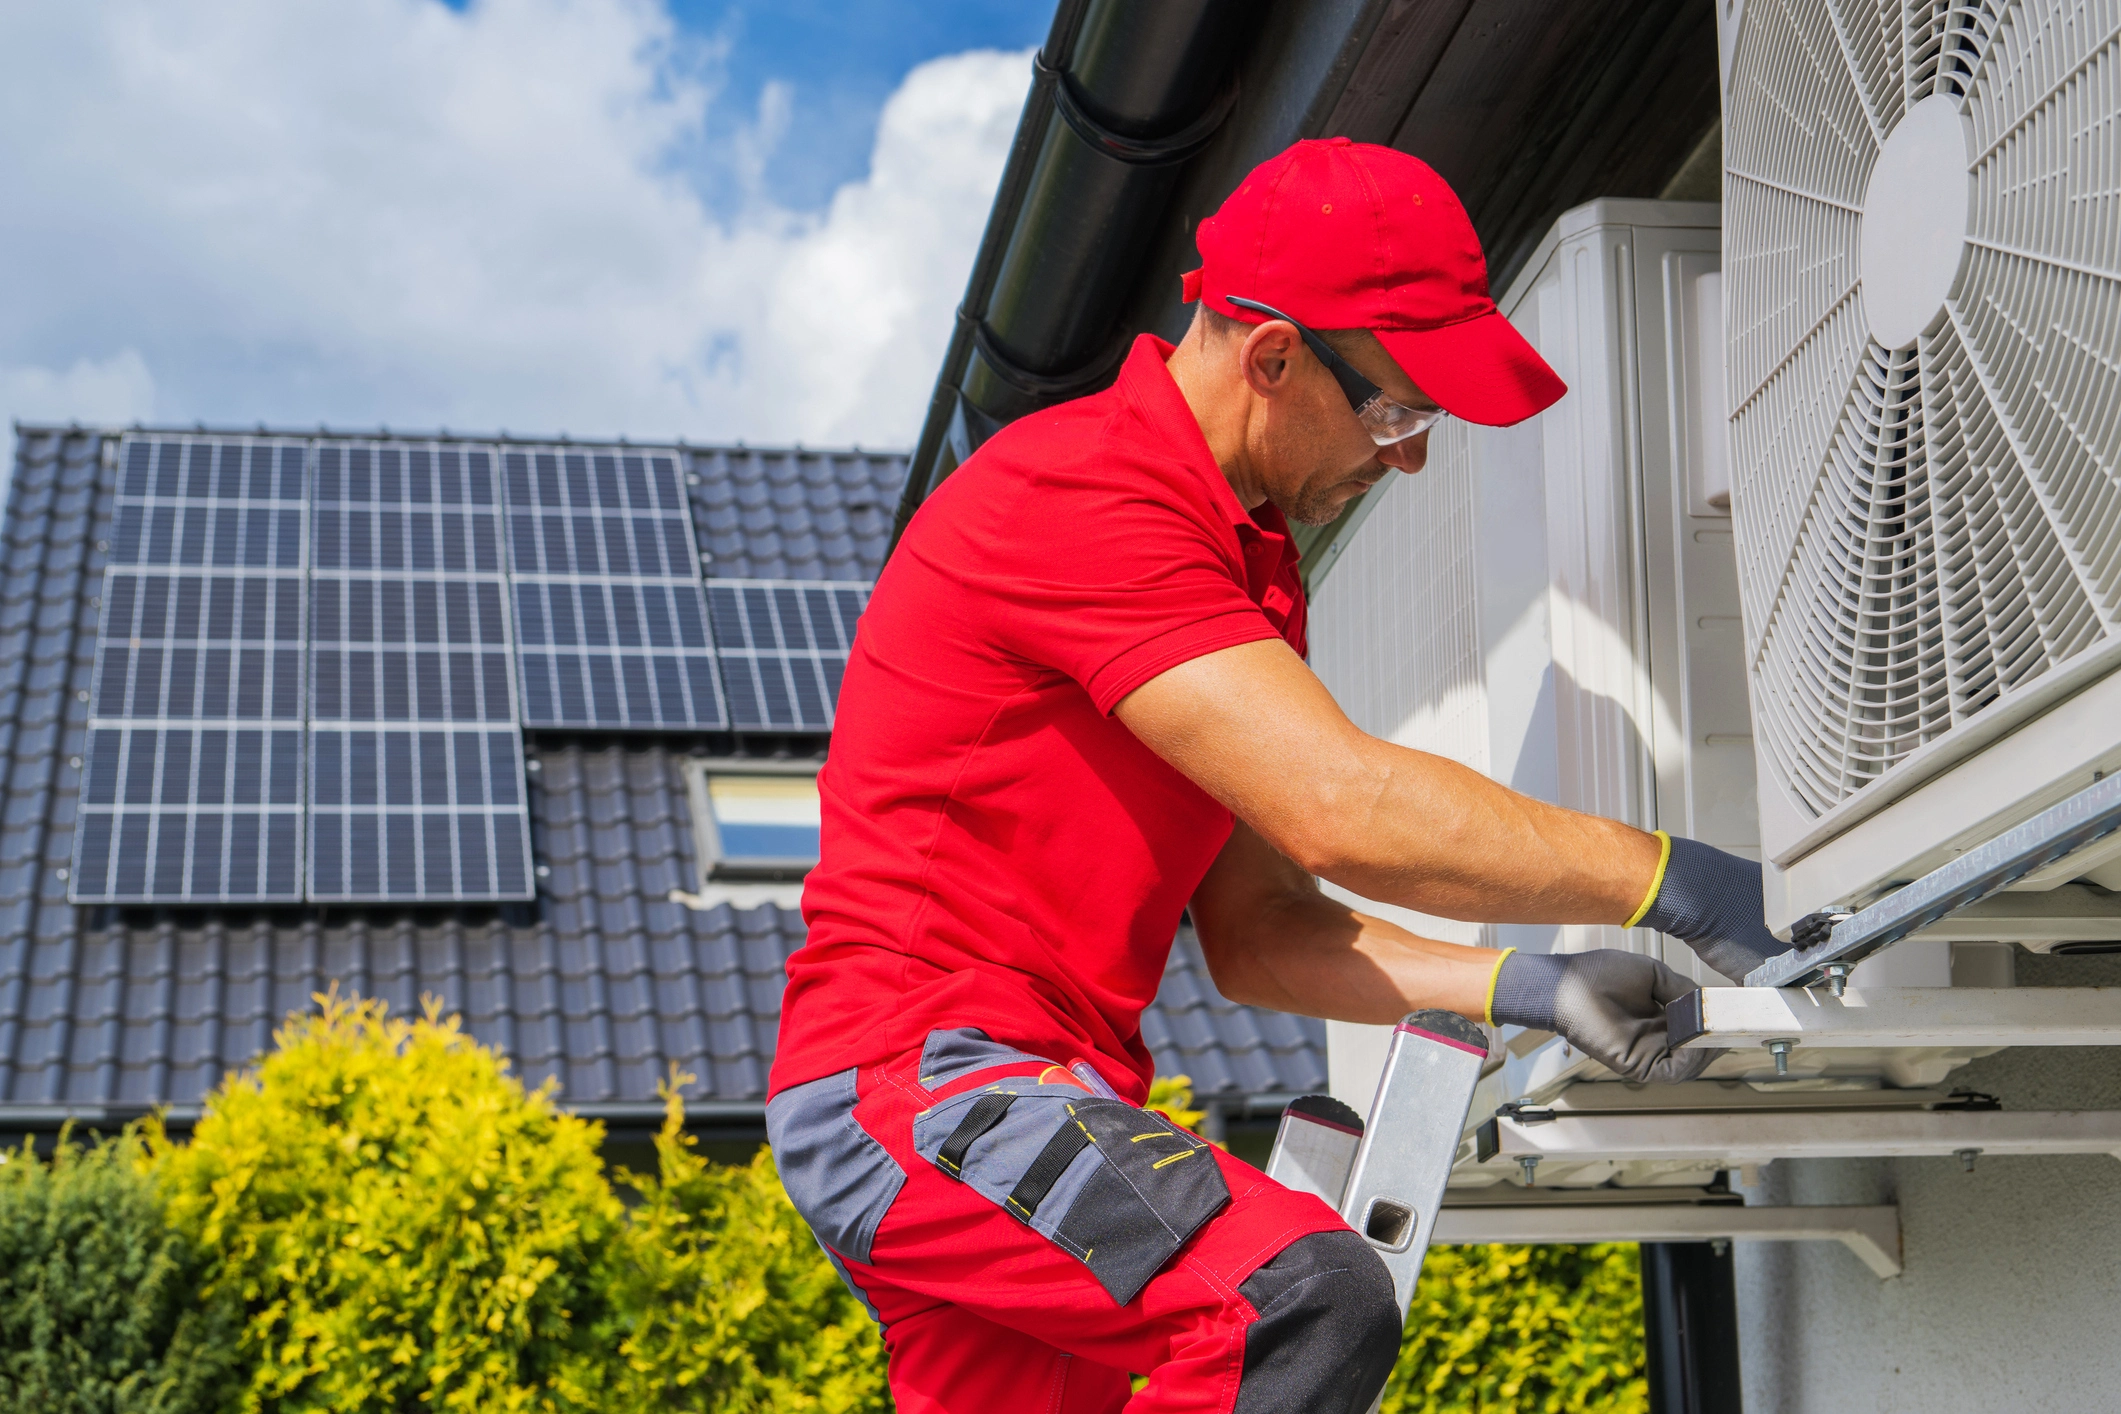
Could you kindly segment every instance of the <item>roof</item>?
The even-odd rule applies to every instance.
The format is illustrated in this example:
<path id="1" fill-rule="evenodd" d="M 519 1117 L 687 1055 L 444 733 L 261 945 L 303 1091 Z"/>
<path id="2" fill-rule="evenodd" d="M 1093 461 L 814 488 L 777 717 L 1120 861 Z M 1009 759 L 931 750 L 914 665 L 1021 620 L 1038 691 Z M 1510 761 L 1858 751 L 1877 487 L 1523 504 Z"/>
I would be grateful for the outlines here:
<path id="1" fill-rule="evenodd" d="M 70 858 L 77 759 L 83 751 L 98 588 L 109 501 L 100 430 L 20 428 L 0 572 L 0 1126 L 55 1122 L 64 1112 L 116 1116 L 159 1105 L 194 1107 L 224 1072 L 258 1054 L 281 1019 L 333 984 L 410 1012 L 431 994 L 533 1083 L 556 1078 L 564 1104 L 619 1120 L 653 1112 L 656 1084 L 674 1064 L 698 1077 L 687 1097 L 701 1119 L 754 1117 L 762 1098 L 777 1029 L 783 962 L 803 938 L 800 917 L 784 906 L 692 908 L 669 895 L 694 886 L 693 842 L 679 757 L 708 745 L 683 739 L 608 741 L 529 733 L 533 846 L 543 873 L 536 904 L 468 909 L 121 910 L 70 906 L 63 874 Z M 697 516 L 717 576 L 864 579 L 875 575 L 905 458 L 876 454 L 689 448 Z M 1216 994 L 1192 935 L 1182 931 L 1142 1031 L 1161 1071 L 1190 1073 L 1200 1095 L 1226 1102 L 1324 1087 L 1324 1025 L 1236 1006 Z M 779 739 L 769 749 L 822 749 L 823 743 Z"/>

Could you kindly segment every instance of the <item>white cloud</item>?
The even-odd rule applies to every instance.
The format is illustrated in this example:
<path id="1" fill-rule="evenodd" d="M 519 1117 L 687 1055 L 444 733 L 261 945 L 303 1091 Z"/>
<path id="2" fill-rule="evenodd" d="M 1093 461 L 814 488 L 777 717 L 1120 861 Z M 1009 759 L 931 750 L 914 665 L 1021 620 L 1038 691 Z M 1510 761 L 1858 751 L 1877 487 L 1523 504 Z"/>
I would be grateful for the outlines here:
<path id="1" fill-rule="evenodd" d="M 12 419 L 47 422 L 122 423 L 154 417 L 155 383 L 138 351 L 127 348 L 104 360 L 78 359 L 62 372 L 33 365 L 0 365 L 0 406 Z"/>
<path id="2" fill-rule="evenodd" d="M 786 134 L 786 93 L 770 84 L 753 120 L 729 132 L 712 122 L 716 53 L 682 36 L 654 0 L 483 0 L 461 15 L 429 0 L 106 0 L 106 4 L 0 6 L 0 45 L 12 75 L 0 92 L 0 187 L 11 210 L 0 226 L 0 415 L 363 425 L 906 444 L 915 436 L 1029 78 L 1028 55 L 976 51 L 915 68 L 884 108 L 868 178 L 842 188 L 824 213 L 788 213 L 763 199 L 757 178 Z M 746 196 L 726 220 L 711 211 L 686 160 L 705 152 L 728 165 Z"/>

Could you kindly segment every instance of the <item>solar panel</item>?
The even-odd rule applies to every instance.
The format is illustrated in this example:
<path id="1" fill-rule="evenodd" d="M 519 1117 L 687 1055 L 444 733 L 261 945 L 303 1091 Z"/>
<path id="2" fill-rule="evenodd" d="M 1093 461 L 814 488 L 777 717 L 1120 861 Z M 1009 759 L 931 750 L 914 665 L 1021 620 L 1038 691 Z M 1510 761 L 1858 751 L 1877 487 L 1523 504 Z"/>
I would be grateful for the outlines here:
<path id="1" fill-rule="evenodd" d="M 100 611 L 86 759 L 68 893 L 78 903 L 273 902 L 301 899 L 302 792 L 305 442 L 262 437 L 146 436 L 123 439 Z"/>
<path id="2" fill-rule="evenodd" d="M 527 898 L 533 895 L 521 740 L 510 668 L 501 500 L 494 450 L 457 444 L 336 442 L 318 447 L 311 502 L 310 619 L 310 842 L 307 895 L 315 901 L 474 901 Z"/>
<path id="3" fill-rule="evenodd" d="M 709 637 L 684 475 L 671 451 L 511 448 L 503 456 L 523 719 L 528 727 L 722 731 L 728 724 Z"/>
<path id="4" fill-rule="evenodd" d="M 732 725 L 740 730 L 830 731 L 857 618 L 870 595 L 868 585 L 843 582 L 729 580 L 713 580 L 706 585 L 712 628 Z"/>

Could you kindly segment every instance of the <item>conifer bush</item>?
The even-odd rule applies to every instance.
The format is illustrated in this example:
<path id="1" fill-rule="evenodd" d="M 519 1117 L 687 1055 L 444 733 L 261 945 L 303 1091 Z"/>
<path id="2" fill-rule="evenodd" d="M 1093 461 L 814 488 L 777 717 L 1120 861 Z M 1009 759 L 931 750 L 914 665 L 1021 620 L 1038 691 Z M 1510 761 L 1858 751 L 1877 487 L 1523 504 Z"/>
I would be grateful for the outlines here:
<path id="1" fill-rule="evenodd" d="M 880 1333 L 789 1204 L 767 1151 L 745 1165 L 710 1164 L 684 1129 L 683 1074 L 672 1074 L 654 1174 L 616 1173 L 638 1202 L 623 1209 L 599 1159 L 600 1128 L 559 1111 L 548 1088 L 530 1092 L 435 1007 L 407 1022 L 378 1003 L 331 996 L 312 1015 L 291 1017 L 262 1063 L 223 1082 L 190 1140 L 174 1143 L 155 1127 L 86 1149 L 64 1141 L 50 1163 L 25 1149 L 0 1163 L 0 1414 L 307 1414 L 311 1411 L 685 1411 L 689 1414 L 883 1414 L 891 1408 Z M 1636 1248 L 1608 1246 L 1436 1248 L 1429 1253 L 1383 1410 L 1390 1414 L 1638 1414 L 1647 1407 Z M 1159 1078 L 1149 1103 L 1190 1129 L 1202 1120 L 1185 1076 Z"/>
<path id="2" fill-rule="evenodd" d="M 142 1144 L 134 1132 L 84 1148 L 62 1131 L 54 1158 L 45 1163 L 29 1145 L 0 1156 L 0 1412 L 20 1414 L 204 1414 L 220 1405 L 234 1365 L 230 1347 L 240 1315 L 226 1303 L 198 1303 L 202 1258 L 190 1242 L 167 1224 Z"/>
<path id="3" fill-rule="evenodd" d="M 250 1368 L 239 1406 L 243 1411 L 562 1410 L 599 1408 L 616 1332 L 607 1281 L 623 1214 L 600 1168 L 600 1128 L 558 1110 L 548 1090 L 526 1092 L 499 1055 L 474 1043 L 433 1006 L 416 1022 L 390 1017 L 382 1003 L 331 995 L 316 1014 L 290 1018 L 264 1062 L 217 1089 L 188 1144 L 154 1143 L 176 1230 L 210 1255 L 204 1289 L 210 1298 L 240 1300 L 246 1315 L 238 1350 Z"/>
<path id="4" fill-rule="evenodd" d="M 677 1091 L 693 1077 L 676 1073 L 664 1090 L 666 1117 L 657 1141 L 658 1172 L 650 1177 L 621 1170 L 618 1179 L 638 1192 L 612 1294 L 629 1328 L 619 1351 L 625 1368 L 612 1409 L 659 1409 L 744 1414 L 784 1411 L 853 1414 L 891 1409 L 878 1326 L 839 1278 L 783 1191 L 769 1152 L 763 1148 L 747 1166 L 712 1164 L 697 1152 Z"/>
<path id="5" fill-rule="evenodd" d="M 1381 1414 L 1644 1414 L 1648 1409 L 1638 1248 L 1631 1243 L 1576 1246 L 1486 1246 L 1432 1247 L 1427 1254 L 1409 1314 L 1399 1359 L 1383 1397 Z"/>

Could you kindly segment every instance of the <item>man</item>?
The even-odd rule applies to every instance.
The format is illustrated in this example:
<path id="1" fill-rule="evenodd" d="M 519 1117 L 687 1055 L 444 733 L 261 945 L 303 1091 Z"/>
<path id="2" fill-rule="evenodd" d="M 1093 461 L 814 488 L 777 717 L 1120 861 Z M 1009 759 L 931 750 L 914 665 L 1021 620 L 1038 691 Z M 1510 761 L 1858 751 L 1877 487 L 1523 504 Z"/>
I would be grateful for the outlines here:
<path id="1" fill-rule="evenodd" d="M 1662 1008 L 1688 985 L 1658 961 L 1614 950 L 1548 958 L 1427 941 L 1325 898 L 1314 878 L 1438 916 L 1512 922 L 1647 924 L 1686 938 L 1727 975 L 1782 947 L 1763 928 L 1757 865 L 1524 798 L 1456 764 L 1370 738 L 1351 725 L 1304 663 L 1304 605 L 1287 519 L 1321 523 L 1384 475 L 1421 469 L 1429 425 L 1445 414 L 1499 426 L 1537 414 L 1565 389 L 1489 300 L 1481 250 L 1458 200 L 1432 171 L 1403 153 L 1336 140 L 1301 143 L 1256 170 L 1197 235 L 1203 262 L 1186 287 L 1203 305 L 1180 346 L 1140 338 L 1110 391 L 1020 419 L 968 460 L 913 519 L 862 620 L 821 785 L 824 849 L 804 893 L 809 943 L 791 959 L 767 1126 L 789 1195 L 882 1324 L 902 1414 L 1114 1410 L 1130 1400 L 1130 1410 L 1362 1411 L 1389 1374 L 1401 1336 L 1390 1281 L 1374 1253 L 1327 1208 L 1139 1110 L 1154 1068 L 1137 1029 L 1188 906 L 1218 987 L 1232 1000 L 1315 1016 L 1384 1024 L 1422 1006 L 1551 1030 L 1633 1079 L 1684 1079 L 1706 1058 L 1666 1052 Z"/>

